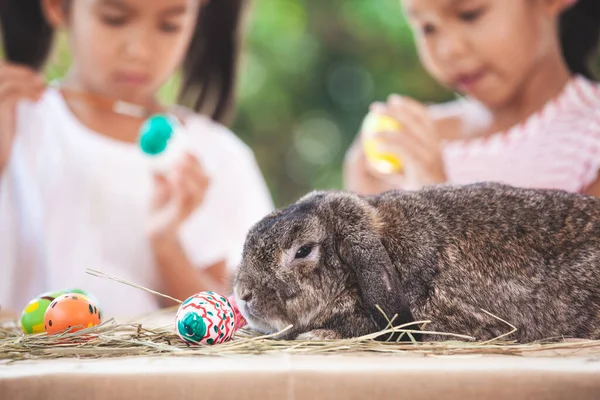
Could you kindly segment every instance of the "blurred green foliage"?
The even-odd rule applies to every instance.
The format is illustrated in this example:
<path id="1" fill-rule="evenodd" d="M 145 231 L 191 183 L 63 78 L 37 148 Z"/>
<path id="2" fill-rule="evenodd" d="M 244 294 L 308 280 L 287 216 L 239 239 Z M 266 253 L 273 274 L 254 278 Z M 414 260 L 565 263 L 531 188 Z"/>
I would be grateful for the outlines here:
<path id="1" fill-rule="evenodd" d="M 237 114 L 230 128 L 253 149 L 277 206 L 286 205 L 312 189 L 342 188 L 342 165 L 344 153 L 356 134 L 370 103 L 385 98 L 392 93 L 403 93 L 424 101 L 439 101 L 451 98 L 450 94 L 434 83 L 420 66 L 414 47 L 410 30 L 402 15 L 399 0 L 252 0 L 246 20 L 243 53 L 241 58 L 237 97 Z M 49 80 L 63 76 L 69 65 L 68 49 L 63 37 L 45 71 Z M 161 96 L 167 102 L 173 101 L 178 91 L 174 79 L 162 89 Z"/>
<path id="2" fill-rule="evenodd" d="M 416 54 L 410 30 L 402 15 L 399 0 L 254 0 L 247 28 L 246 47 L 241 65 L 237 118 L 231 128 L 254 149 L 277 205 L 286 205 L 313 188 L 342 188 L 342 164 L 345 151 L 356 134 L 370 103 L 385 98 L 392 93 L 403 93 L 424 101 L 439 101 L 451 98 L 451 94 L 434 83 L 421 67 Z"/>

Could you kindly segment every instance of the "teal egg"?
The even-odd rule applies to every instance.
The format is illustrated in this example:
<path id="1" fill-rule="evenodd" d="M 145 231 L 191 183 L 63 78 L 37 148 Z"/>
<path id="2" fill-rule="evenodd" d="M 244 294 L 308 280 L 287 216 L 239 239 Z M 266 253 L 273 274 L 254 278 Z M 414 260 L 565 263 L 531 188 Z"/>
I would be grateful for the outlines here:
<path id="1" fill-rule="evenodd" d="M 157 114 L 146 120 L 142 126 L 140 132 L 139 145 L 143 152 L 149 155 L 157 155 L 161 153 L 166 149 L 168 142 L 172 135 L 175 129 L 172 120 L 166 115 Z"/>

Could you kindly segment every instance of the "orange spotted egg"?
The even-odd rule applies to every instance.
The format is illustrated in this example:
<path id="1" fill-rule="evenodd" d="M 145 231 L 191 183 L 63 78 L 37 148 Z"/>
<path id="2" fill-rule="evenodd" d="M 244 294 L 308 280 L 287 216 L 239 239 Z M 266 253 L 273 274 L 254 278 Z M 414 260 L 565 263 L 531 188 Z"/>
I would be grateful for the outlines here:
<path id="1" fill-rule="evenodd" d="M 52 334 L 65 331 L 73 332 L 101 324 L 101 313 L 93 302 L 87 297 L 78 293 L 68 293 L 58 297 L 49 304 L 44 316 L 44 326 L 47 333 Z"/>

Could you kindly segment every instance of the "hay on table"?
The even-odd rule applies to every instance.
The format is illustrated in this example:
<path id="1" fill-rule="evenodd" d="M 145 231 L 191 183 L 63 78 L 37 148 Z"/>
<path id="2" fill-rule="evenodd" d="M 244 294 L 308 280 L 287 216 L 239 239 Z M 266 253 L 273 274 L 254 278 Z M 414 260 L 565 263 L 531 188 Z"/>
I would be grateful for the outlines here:
<path id="1" fill-rule="evenodd" d="M 466 336 L 449 333 L 429 332 L 449 337 L 447 341 L 429 343 L 423 342 L 381 342 L 374 339 L 385 334 L 399 332 L 409 336 L 420 327 L 422 334 L 428 321 L 420 321 L 392 328 L 358 338 L 322 341 L 284 341 L 272 339 L 275 335 L 262 335 L 246 329 L 238 330 L 231 341 L 216 345 L 191 345 L 184 342 L 175 334 L 173 326 L 155 328 L 146 326 L 142 323 L 119 324 L 111 319 L 98 326 L 71 333 L 52 335 L 43 334 L 24 335 L 17 321 L 5 321 L 0 323 L 0 361 L 5 362 L 66 358 L 105 358 L 159 356 L 227 356 L 283 353 L 294 354 L 372 354 L 433 356 L 456 355 L 500 355 L 553 357 L 582 355 L 600 358 L 600 341 L 581 340 L 556 342 L 551 341 L 522 344 L 502 340 L 517 328 L 504 321 L 511 330 L 493 341 L 477 342 Z M 98 271 L 88 270 L 93 275 L 115 280 L 162 296 L 162 294 L 102 273 Z"/>
<path id="2" fill-rule="evenodd" d="M 190 345 L 183 342 L 170 328 L 148 329 L 141 325 L 119 325 L 112 319 L 101 325 L 73 333 L 58 335 L 37 334 L 24 336 L 16 322 L 8 322 L 0 325 L 0 360 L 14 361 L 32 359 L 53 359 L 69 357 L 86 358 L 107 358 L 141 356 L 227 356 L 281 353 L 304 354 L 363 354 L 368 353 L 391 354 L 445 355 L 492 354 L 553 356 L 576 355 L 584 351 L 586 355 L 600 356 L 600 341 L 589 341 L 519 344 L 512 342 L 473 342 L 453 340 L 432 343 L 390 342 L 381 342 L 373 340 L 380 333 L 352 339 L 324 341 L 281 341 L 246 330 L 240 330 L 231 341 L 217 345 Z M 382 333 L 395 331 L 390 329 Z"/>

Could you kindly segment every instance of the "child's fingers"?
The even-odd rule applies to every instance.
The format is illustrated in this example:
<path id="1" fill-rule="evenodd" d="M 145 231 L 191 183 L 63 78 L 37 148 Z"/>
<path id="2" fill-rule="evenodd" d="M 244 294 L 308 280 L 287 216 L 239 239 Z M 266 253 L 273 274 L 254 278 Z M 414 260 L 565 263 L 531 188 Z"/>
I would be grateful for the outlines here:
<path id="1" fill-rule="evenodd" d="M 397 149 L 393 152 L 403 158 L 408 158 L 416 160 L 420 159 L 422 154 L 427 153 L 427 147 L 423 145 L 420 141 L 415 139 L 412 135 L 408 136 L 406 131 L 401 133 L 395 132 L 381 132 L 377 134 L 377 140 L 379 151 L 383 151 L 387 152 L 391 149 Z"/>
<path id="2" fill-rule="evenodd" d="M 396 114 L 398 120 L 402 122 L 403 126 L 403 129 L 399 131 L 384 131 L 376 133 L 373 137 L 383 146 L 387 146 L 400 147 L 408 143 L 410 153 L 416 155 L 410 159 L 418 159 L 420 154 L 435 151 L 436 144 L 426 139 L 422 133 L 423 127 L 409 116 L 405 116 L 400 113 Z"/>
<path id="3" fill-rule="evenodd" d="M 160 208 L 167 204 L 170 199 L 172 194 L 172 190 L 170 182 L 163 176 L 155 173 L 154 178 L 154 193 L 152 201 L 154 208 Z"/>
<path id="4" fill-rule="evenodd" d="M 184 204 L 184 210 L 186 214 L 188 214 L 195 210 L 199 204 L 201 204 L 204 198 L 205 192 L 205 186 L 203 181 L 199 181 L 194 177 L 192 173 L 189 172 L 185 174 L 183 181 L 186 198 Z"/>
<path id="5" fill-rule="evenodd" d="M 197 158 L 190 154 L 186 154 L 186 162 L 190 172 L 194 180 L 202 187 L 205 192 L 208 186 L 210 181 L 203 168 Z"/>
<path id="6" fill-rule="evenodd" d="M 426 149 L 432 149 L 438 146 L 438 141 L 434 134 L 430 132 L 430 127 L 419 118 L 412 113 L 404 109 L 398 109 L 391 112 L 393 117 L 403 124 L 403 128 L 399 131 L 393 132 L 396 136 L 409 136 L 421 146 Z M 385 135 L 388 136 L 392 135 Z"/>
<path id="7" fill-rule="evenodd" d="M 413 119 L 418 121 L 425 129 L 424 131 L 428 133 L 435 133 L 435 124 L 427 108 L 420 103 L 407 97 L 403 97 L 396 95 L 390 95 L 387 105 L 389 110 L 400 111 L 407 115 L 411 115 Z"/>
<path id="8" fill-rule="evenodd" d="M 370 105 L 369 110 L 376 113 L 386 114 L 388 107 L 386 103 L 382 102 L 374 102 Z"/>
<path id="9" fill-rule="evenodd" d="M 32 88 L 26 84 L 20 83 L 8 83 L 4 85 L 0 84 L 0 103 L 4 104 L 8 104 L 15 103 L 22 99 L 28 99 L 34 101 L 38 100 L 41 95 L 42 95 L 43 91 Z"/>
<path id="10" fill-rule="evenodd" d="M 188 207 L 190 195 L 189 193 L 185 175 L 184 168 L 181 164 L 177 164 L 174 168 L 171 179 L 173 187 L 173 191 L 174 199 L 176 203 L 179 210 L 179 214 L 183 214 L 185 212 L 183 210 Z"/>
<path id="11" fill-rule="evenodd" d="M 418 140 L 422 141 L 424 146 L 432 146 L 436 144 L 435 139 L 431 133 L 433 126 L 425 119 L 420 115 L 406 108 L 403 103 L 397 101 L 390 101 L 391 104 L 376 102 L 371 105 L 370 110 L 373 112 L 388 116 L 398 121 L 403 128 L 395 132 L 397 135 L 410 133 L 418 135 Z"/>
<path id="12" fill-rule="evenodd" d="M 401 130 L 380 132 L 375 135 L 379 144 L 379 151 L 393 154 L 405 160 L 406 164 L 423 171 L 435 171 L 440 161 L 440 142 L 437 136 L 434 123 L 425 106 L 411 99 L 403 98 L 396 95 L 391 95 L 386 103 L 375 102 L 371 106 L 371 111 L 389 116 L 398 121 L 402 126 Z M 368 171 L 373 175 L 373 171 Z"/>
<path id="13" fill-rule="evenodd" d="M 209 184 L 209 179 L 201 165 L 197 159 L 191 154 L 187 154 L 185 158 L 185 164 L 184 164 L 186 173 L 191 181 L 191 185 L 196 198 L 202 201 Z"/>
<path id="14" fill-rule="evenodd" d="M 0 84 L 0 102 L 5 103 L 16 102 L 22 98 L 26 98 L 34 101 L 38 100 L 44 91 L 44 87 L 32 85 L 28 82 L 20 81 L 2 81 Z"/>
<path id="15" fill-rule="evenodd" d="M 185 218 L 195 210 L 204 199 L 207 185 L 207 180 L 201 175 L 202 173 L 198 171 L 193 167 L 186 163 L 183 163 L 178 166 L 174 179 L 176 188 L 176 195 L 180 210 L 181 217 Z"/>
<path id="16" fill-rule="evenodd" d="M 426 108 L 419 103 L 411 99 L 393 95 L 388 102 L 387 109 L 389 113 L 395 114 L 399 114 L 418 124 L 421 131 L 429 136 L 433 136 L 435 133 L 435 125 Z"/>
<path id="17" fill-rule="evenodd" d="M 413 163 L 423 166 L 428 167 L 435 162 L 438 153 L 430 148 L 424 145 L 412 135 L 409 135 L 404 133 L 400 135 L 392 132 L 383 132 L 379 137 L 381 138 L 380 151 L 389 152 L 398 155 L 409 163 Z"/>
<path id="18" fill-rule="evenodd" d="M 29 68 L 5 64 L 3 65 L 0 64 L 0 85 L 15 84 L 25 85 L 33 89 L 41 90 L 45 88 L 46 84 L 41 75 Z"/>
<path id="19" fill-rule="evenodd" d="M 415 101 L 413 106 L 407 106 L 408 103 L 404 101 L 392 101 L 392 106 L 387 107 L 386 114 L 395 119 L 403 125 L 403 129 L 397 132 L 396 135 L 410 136 L 426 150 L 433 151 L 439 147 L 439 139 L 436 133 L 433 121 L 429 118 L 427 113 L 423 113 L 422 110 L 417 110 L 420 106 Z M 412 108 L 416 103 L 416 110 Z"/>
<path id="20" fill-rule="evenodd" d="M 397 95 L 390 95 L 388 102 L 392 107 L 402 107 L 420 119 L 424 124 L 429 126 L 430 128 L 434 128 L 435 125 L 427 107 L 411 98 Z"/>
<path id="21" fill-rule="evenodd" d="M 20 80 L 27 81 L 34 85 L 45 85 L 45 82 L 43 78 L 39 73 L 32 69 L 24 66 L 0 62 L 0 81 L 9 80 Z"/>

